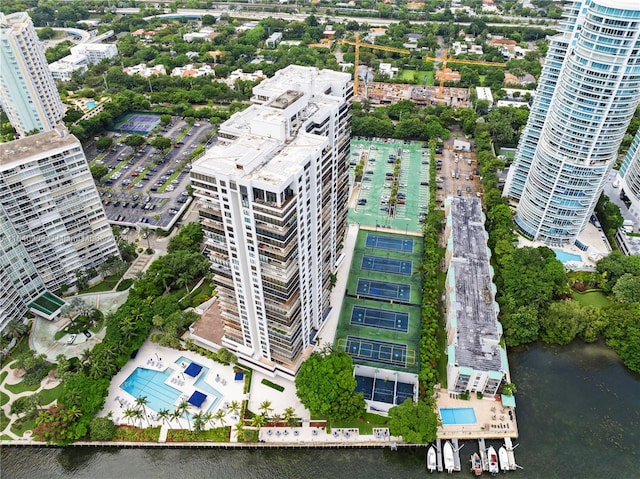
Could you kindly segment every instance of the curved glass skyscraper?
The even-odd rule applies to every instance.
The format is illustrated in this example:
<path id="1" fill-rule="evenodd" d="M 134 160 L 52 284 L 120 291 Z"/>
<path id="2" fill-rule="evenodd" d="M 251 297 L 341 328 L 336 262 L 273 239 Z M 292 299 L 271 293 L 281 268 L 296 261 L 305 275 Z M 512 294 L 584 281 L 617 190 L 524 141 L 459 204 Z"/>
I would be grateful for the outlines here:
<path id="1" fill-rule="evenodd" d="M 640 222 L 640 130 L 638 130 L 622 165 L 619 172 L 621 179 L 621 191 L 624 191 L 630 202 L 629 210 L 635 217 L 638 222 Z"/>
<path id="2" fill-rule="evenodd" d="M 572 243 L 585 226 L 602 191 L 605 179 L 616 157 L 619 146 L 640 99 L 640 0 L 585 0 L 571 2 L 566 8 L 563 32 L 552 38 L 538 88 L 536 99 L 505 186 L 505 194 L 514 200 L 519 200 L 515 221 L 525 235 L 552 245 L 561 245 Z"/>

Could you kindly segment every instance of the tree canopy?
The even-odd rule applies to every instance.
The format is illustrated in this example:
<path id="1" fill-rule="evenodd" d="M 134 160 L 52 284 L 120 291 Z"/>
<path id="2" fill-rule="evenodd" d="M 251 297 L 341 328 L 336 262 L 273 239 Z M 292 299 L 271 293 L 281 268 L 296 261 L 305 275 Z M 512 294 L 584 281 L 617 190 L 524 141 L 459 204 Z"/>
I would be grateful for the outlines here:
<path id="1" fill-rule="evenodd" d="M 404 442 L 415 444 L 426 444 L 435 440 L 438 426 L 438 416 L 434 410 L 433 405 L 425 401 L 419 401 L 415 403 L 409 398 L 399 405 L 393 407 L 388 411 L 389 419 L 389 429 L 392 436 L 402 436 Z"/>
<path id="2" fill-rule="evenodd" d="M 306 360 L 302 364 L 295 381 L 297 395 L 301 402 L 312 414 L 324 416 L 331 420 L 346 420 L 355 418 L 365 412 L 365 402 L 363 394 L 354 392 L 357 383 L 353 375 L 353 365 L 352 358 L 344 352 L 337 352 L 326 349 L 321 352 L 315 352 Z"/>

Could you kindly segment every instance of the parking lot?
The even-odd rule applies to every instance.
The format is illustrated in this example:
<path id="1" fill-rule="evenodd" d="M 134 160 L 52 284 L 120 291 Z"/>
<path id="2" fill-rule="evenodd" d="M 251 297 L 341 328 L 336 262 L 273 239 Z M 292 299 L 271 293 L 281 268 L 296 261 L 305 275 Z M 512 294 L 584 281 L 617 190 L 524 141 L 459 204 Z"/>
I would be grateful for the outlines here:
<path id="1" fill-rule="evenodd" d="M 351 143 L 350 179 L 353 190 L 357 197 L 349 212 L 349 222 L 369 226 L 417 232 L 422 230 L 421 221 L 427 214 L 429 189 L 429 157 L 428 148 L 422 148 L 422 143 L 388 139 L 378 139 L 354 138 Z M 389 204 L 394 180 L 394 167 L 398 157 L 400 161 L 400 173 L 397 179 L 397 202 L 396 206 Z M 364 158 L 364 170 L 361 184 L 354 184 L 354 170 L 361 158 Z"/>
<path id="2" fill-rule="evenodd" d="M 106 155 L 101 154 L 91 148 L 87 148 L 87 157 L 91 164 L 101 164 L 108 168 L 109 172 L 98 185 L 108 219 L 114 224 L 133 227 L 145 225 L 169 229 L 192 200 L 185 187 L 189 184 L 190 156 L 197 147 L 207 141 L 214 127 L 208 122 L 198 122 L 192 127 L 182 120 L 176 119 L 161 130 L 157 135 L 153 134 L 147 140 L 156 136 L 162 136 L 172 140 L 173 146 L 169 151 L 163 152 L 146 144 L 136 150 L 119 142 L 128 135 L 115 133 L 108 133 L 114 140 L 114 145 Z"/>
<path id="3" fill-rule="evenodd" d="M 437 175 L 437 182 L 438 188 L 436 198 L 440 204 L 447 196 L 481 196 L 482 186 L 472 140 L 467 140 L 459 131 L 454 129 L 450 138 L 444 142 L 444 146 L 441 153 L 436 155 Z M 455 148 L 455 140 L 459 140 L 469 142 L 471 152 Z"/>

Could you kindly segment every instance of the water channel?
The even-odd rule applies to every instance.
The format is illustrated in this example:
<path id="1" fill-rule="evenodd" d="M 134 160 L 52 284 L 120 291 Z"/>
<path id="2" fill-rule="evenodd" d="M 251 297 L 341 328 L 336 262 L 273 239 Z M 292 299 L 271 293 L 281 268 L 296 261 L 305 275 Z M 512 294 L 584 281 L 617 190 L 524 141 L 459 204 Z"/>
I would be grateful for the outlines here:
<path id="1" fill-rule="evenodd" d="M 541 479 L 602 478 L 631 479 L 640 477 L 640 375 L 627 371 L 613 352 L 601 344 L 586 345 L 576 342 L 570 346 L 560 347 L 537 344 L 526 349 L 510 351 L 509 357 L 513 381 L 517 386 L 517 416 L 521 435 L 515 452 L 516 460 L 524 469 L 508 474 L 521 479 Z M 253 479 L 337 479 L 396 479 L 426 478 L 425 450 L 421 448 L 406 450 L 321 449 L 223 450 L 36 448 L 2 448 L 0 476 L 13 479 L 53 478 L 124 479 L 153 478 L 164 479 Z M 476 445 L 469 441 L 460 453 L 465 461 Z M 467 469 L 453 477 L 473 477 Z"/>

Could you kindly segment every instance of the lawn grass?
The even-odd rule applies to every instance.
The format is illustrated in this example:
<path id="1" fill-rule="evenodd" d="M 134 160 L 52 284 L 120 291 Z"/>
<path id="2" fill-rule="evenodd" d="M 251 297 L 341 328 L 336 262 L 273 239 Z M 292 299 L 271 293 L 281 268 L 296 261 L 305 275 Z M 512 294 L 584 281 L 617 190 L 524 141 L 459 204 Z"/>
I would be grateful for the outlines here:
<path id="1" fill-rule="evenodd" d="M 39 404 L 42 406 L 48 405 L 59 397 L 62 391 L 63 385 L 61 382 L 60 384 L 50 389 L 44 389 L 38 393 L 40 398 Z"/>
<path id="2" fill-rule="evenodd" d="M 9 424 L 9 420 L 7 416 L 5 415 L 4 411 L 0 409 L 0 430 L 4 430 L 7 426 Z"/>
<path id="3" fill-rule="evenodd" d="M 27 336 L 23 336 L 18 342 L 8 355 L 4 358 L 2 362 L 2 366 L 3 366 L 16 360 L 20 355 L 29 351 L 30 349 Z M 17 365 L 12 364 L 10 369 L 15 369 Z"/>
<path id="4" fill-rule="evenodd" d="M 99 283 L 93 286 L 81 291 L 81 293 L 90 293 L 101 292 L 112 291 L 118 283 L 126 271 L 123 267 L 122 273 L 109 276 L 105 278 Z"/>
<path id="5" fill-rule="evenodd" d="M 0 406 L 3 406 L 9 402 L 10 398 L 6 393 L 2 392 L 0 392 Z"/>
<path id="6" fill-rule="evenodd" d="M 363 417 L 346 421 L 331 421 L 331 428 L 358 428 L 361 435 L 373 435 L 373 428 L 386 427 L 388 422 L 387 418 L 371 413 L 366 413 Z"/>
<path id="7" fill-rule="evenodd" d="M 123 291 L 129 288 L 133 283 L 133 279 L 132 278 L 128 278 L 123 280 L 117 285 L 116 290 L 117 292 Z"/>
<path id="8" fill-rule="evenodd" d="M 14 422 L 11 427 L 11 432 L 15 434 L 20 437 L 24 435 L 25 432 L 29 430 L 33 430 L 36 424 L 36 419 L 32 419 L 32 420 L 27 421 L 20 427 L 16 427 Z"/>
<path id="9" fill-rule="evenodd" d="M 592 306 L 600 308 L 608 307 L 610 301 L 606 295 L 600 290 L 595 291 L 588 291 L 583 293 L 575 291 L 572 291 L 572 295 L 575 301 L 579 303 L 583 306 Z"/>
<path id="10" fill-rule="evenodd" d="M 22 380 L 21 382 L 13 385 L 8 385 L 10 384 L 5 385 L 5 388 L 11 392 L 15 394 L 19 394 L 23 392 L 29 391 L 33 391 L 37 390 L 40 386 L 40 384 L 36 384 L 32 386 L 26 386 Z"/>
<path id="11" fill-rule="evenodd" d="M 8 373 L 7 371 L 0 373 L 0 384 L 4 382 L 4 381 L 8 375 Z"/>
<path id="12" fill-rule="evenodd" d="M 0 440 L 12 441 L 13 439 L 12 437 L 4 434 L 3 434 L 1 435 L 0 436 Z"/>

